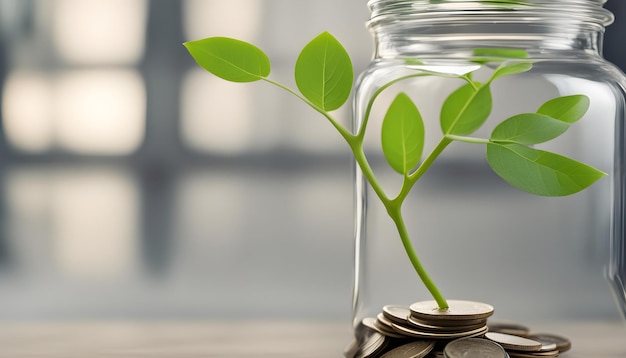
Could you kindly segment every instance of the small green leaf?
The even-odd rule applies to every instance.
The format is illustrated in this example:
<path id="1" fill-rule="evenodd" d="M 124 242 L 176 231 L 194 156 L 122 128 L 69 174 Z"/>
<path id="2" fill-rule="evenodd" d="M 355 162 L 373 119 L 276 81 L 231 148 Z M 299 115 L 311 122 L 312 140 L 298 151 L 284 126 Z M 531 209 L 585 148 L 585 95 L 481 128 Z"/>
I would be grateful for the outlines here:
<path id="1" fill-rule="evenodd" d="M 504 64 L 498 67 L 494 72 L 492 76 L 491 81 L 495 80 L 504 76 L 512 75 L 526 72 L 532 69 L 532 64 L 527 62 L 517 62 L 519 63 Z"/>
<path id="2" fill-rule="evenodd" d="M 354 75 L 351 61 L 347 52 L 339 42 L 329 32 L 324 32 L 307 44 L 298 57 L 295 68 L 295 78 L 298 88 L 305 98 L 324 111 L 331 111 L 339 108 L 345 103 L 351 92 Z"/>
<path id="3" fill-rule="evenodd" d="M 572 95 L 568 96 L 558 97 L 548 101 L 541 106 L 538 110 L 537 113 L 546 115 L 561 121 L 572 124 L 581 119 L 587 111 L 591 102 L 588 97 L 584 95 Z"/>
<path id="4" fill-rule="evenodd" d="M 200 40 L 187 42 L 183 44 L 195 60 L 202 68 L 223 79 L 234 82 L 251 82 L 259 80 L 269 75 L 271 68 L 270 61 L 267 55 L 257 47 L 246 42 L 234 39 L 222 37 L 213 37 Z"/>
<path id="5" fill-rule="evenodd" d="M 543 196 L 564 196 L 576 193 L 588 187 L 601 178 L 606 174 L 590 166 L 557 154 L 535 149 L 519 144 L 505 144 L 489 143 L 487 147 L 487 160 L 493 171 L 511 185 L 530 193 Z"/>
<path id="6" fill-rule="evenodd" d="M 493 131 L 491 137 L 491 141 L 502 142 L 512 142 L 530 145 L 546 142 L 557 137 L 565 132 L 569 128 L 569 124 L 567 123 L 542 114 L 527 113 L 513 116 L 499 124 Z"/>
<path id="7" fill-rule="evenodd" d="M 444 134 L 461 135 L 466 135 L 470 134 L 479 128 L 486 120 L 491 112 L 492 106 L 492 98 L 489 86 L 482 86 L 477 90 L 470 84 L 466 84 L 455 91 L 445 100 L 441 111 L 440 122 Z M 477 86 L 481 85 L 476 83 Z"/>
<path id="8" fill-rule="evenodd" d="M 420 112 L 406 93 L 400 93 L 394 100 L 388 110 L 383 120 L 381 137 L 382 141 L 382 147 L 385 157 L 392 168 L 400 174 L 406 174 L 418 164 L 421 158 L 424 145 L 424 139 L 425 133 L 424 124 Z"/>

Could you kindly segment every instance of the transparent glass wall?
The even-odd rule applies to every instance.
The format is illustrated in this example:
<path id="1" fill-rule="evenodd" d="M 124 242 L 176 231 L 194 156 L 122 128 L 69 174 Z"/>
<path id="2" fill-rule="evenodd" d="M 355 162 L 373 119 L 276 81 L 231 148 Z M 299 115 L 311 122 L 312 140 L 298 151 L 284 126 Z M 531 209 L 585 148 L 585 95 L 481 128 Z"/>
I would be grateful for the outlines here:
<path id="1" fill-rule="evenodd" d="M 364 24 L 369 15 L 364 0 L 333 1 L 249 0 L 0 0 L 0 291 L 2 295 L 0 319 L 151 317 L 293 317 L 342 319 L 349 323 L 353 261 L 353 196 L 351 159 L 335 131 L 312 110 L 276 89 L 263 84 L 241 85 L 226 83 L 198 69 L 181 45 L 183 41 L 212 36 L 232 36 L 252 42 L 264 49 L 273 61 L 273 78 L 290 85 L 298 50 L 318 33 L 329 29 L 347 48 L 359 73 L 371 59 L 371 40 Z M 587 242 L 589 254 L 577 262 L 601 282 L 608 243 Z M 592 314 L 604 318 L 618 314 L 607 289 L 596 294 L 603 304 Z M 616 62 L 625 60 L 616 34 L 606 48 Z M 350 123 L 350 107 L 337 113 L 344 123 Z M 615 0 L 609 6 L 626 14 L 625 5 Z M 621 21 L 608 30 L 620 29 Z"/>

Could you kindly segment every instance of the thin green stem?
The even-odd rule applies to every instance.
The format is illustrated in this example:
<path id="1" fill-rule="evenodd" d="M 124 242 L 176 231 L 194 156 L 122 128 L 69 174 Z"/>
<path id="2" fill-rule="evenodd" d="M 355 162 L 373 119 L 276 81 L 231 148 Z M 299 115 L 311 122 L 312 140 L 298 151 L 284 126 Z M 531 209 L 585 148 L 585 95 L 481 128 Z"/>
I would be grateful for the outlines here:
<path id="1" fill-rule="evenodd" d="M 261 79 L 284 90 L 288 92 L 301 100 L 328 119 L 331 124 L 340 134 L 345 140 L 349 142 L 354 140 L 354 135 L 350 131 L 345 128 L 338 122 L 327 112 L 324 109 L 320 108 L 304 97 L 295 91 L 286 86 L 282 84 L 269 79 L 270 78 L 263 78 Z"/>
<path id="2" fill-rule="evenodd" d="M 354 135 L 342 126 L 327 112 L 317 106 L 295 91 L 284 85 L 264 77 L 263 80 L 284 90 L 298 98 L 328 119 L 332 125 L 336 128 L 344 139 L 345 139 L 351 150 L 357 163 L 366 179 L 372 187 L 374 191 L 383 203 L 389 202 L 389 199 L 384 192 L 383 188 L 378 182 L 363 150 L 363 136 Z"/>
<path id="3" fill-rule="evenodd" d="M 471 137 L 447 134 L 445 137 L 452 140 L 457 141 L 475 144 L 487 144 L 491 143 L 491 141 L 487 139 Z"/>
<path id="4" fill-rule="evenodd" d="M 372 108 L 375 101 L 380 94 L 385 90 L 391 86 L 401 81 L 411 78 L 430 76 L 436 76 L 446 78 L 456 78 L 463 79 L 471 85 L 477 90 L 475 83 L 471 80 L 471 74 L 458 75 L 452 74 L 446 74 L 434 72 L 424 70 L 420 73 L 414 74 L 400 77 L 396 79 L 386 83 L 375 91 L 371 97 L 369 101 L 364 114 L 363 121 L 360 126 L 358 133 L 355 135 L 358 137 L 364 137 L 366 129 L 371 113 Z"/>
<path id="5" fill-rule="evenodd" d="M 415 171 L 406 177 L 404 184 L 399 194 L 395 200 L 401 202 L 405 199 L 408 194 L 413 186 L 432 165 L 439 156 L 444 150 L 452 141 L 448 136 L 444 136 L 436 146 L 426 158 L 418 167 Z"/>
<path id="6" fill-rule="evenodd" d="M 390 201 L 384 190 L 376 178 L 374 173 L 370 165 L 364 152 L 362 142 L 362 138 L 356 137 L 352 140 L 348 140 L 348 143 L 353 153 L 355 159 L 364 176 L 376 194 L 383 203 L 383 204 L 387 205 Z"/>
<path id="7" fill-rule="evenodd" d="M 386 83 L 375 91 L 371 97 L 369 101 L 364 114 L 363 121 L 360 126 L 359 130 L 356 136 L 362 138 L 364 137 L 366 129 L 371 113 L 372 108 L 375 101 L 380 94 L 385 90 L 394 84 L 406 79 L 418 77 L 427 76 L 431 74 L 418 73 L 420 74 L 415 74 L 401 77 Z"/>
<path id="8" fill-rule="evenodd" d="M 389 216 L 391 217 L 395 224 L 406 252 L 415 270 L 425 286 L 437 303 L 440 309 L 448 309 L 448 303 L 428 274 L 417 256 L 413 247 L 407 230 L 401 213 L 401 207 L 397 205 L 389 205 L 387 208 Z"/>
<path id="9" fill-rule="evenodd" d="M 342 126 L 327 112 L 317 106 L 295 91 L 275 81 L 265 78 L 263 80 L 280 88 L 292 94 L 307 104 L 328 119 L 331 124 L 335 127 L 348 144 L 361 171 L 375 193 L 387 209 L 388 214 L 395 224 L 408 257 L 418 275 L 441 309 L 449 308 L 447 302 L 422 265 L 413 247 L 401 213 L 402 203 L 415 183 L 430 166 L 452 140 L 445 136 L 433 151 L 413 174 L 405 176 L 402 189 L 398 197 L 392 200 L 387 196 L 377 179 L 368 161 L 363 149 L 363 142 L 366 128 L 374 101 L 385 89 L 402 80 L 414 77 L 424 76 L 428 74 L 416 74 L 410 76 L 406 76 L 390 82 L 378 89 L 370 99 L 359 132 L 355 135 Z"/>

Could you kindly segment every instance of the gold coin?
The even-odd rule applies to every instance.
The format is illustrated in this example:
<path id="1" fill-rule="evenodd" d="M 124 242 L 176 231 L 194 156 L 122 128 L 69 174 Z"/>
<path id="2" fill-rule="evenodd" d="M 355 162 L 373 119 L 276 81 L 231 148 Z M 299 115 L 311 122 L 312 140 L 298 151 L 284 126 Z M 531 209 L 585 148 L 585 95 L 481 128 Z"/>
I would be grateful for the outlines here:
<path id="1" fill-rule="evenodd" d="M 503 346 L 506 350 L 511 350 L 529 352 L 536 352 L 540 350 L 543 344 L 537 341 L 522 337 L 506 334 L 494 332 L 488 332 L 485 336 L 489 339 Z"/>
<path id="2" fill-rule="evenodd" d="M 447 302 L 449 306 L 447 309 L 440 309 L 438 305 L 435 301 L 416 302 L 410 306 L 411 316 L 419 319 L 426 320 L 434 319 L 441 320 L 462 320 L 485 319 L 493 314 L 494 310 L 493 306 L 486 304 L 477 302 L 456 300 L 448 300 Z"/>

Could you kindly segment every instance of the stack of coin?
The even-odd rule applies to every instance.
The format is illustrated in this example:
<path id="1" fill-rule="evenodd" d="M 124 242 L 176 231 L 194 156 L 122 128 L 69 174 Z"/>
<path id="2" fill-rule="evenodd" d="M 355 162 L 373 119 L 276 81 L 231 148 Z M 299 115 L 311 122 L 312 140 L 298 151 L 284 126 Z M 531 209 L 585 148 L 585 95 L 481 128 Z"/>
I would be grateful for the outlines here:
<path id="1" fill-rule="evenodd" d="M 345 352 L 347 358 L 361 358 L 382 356 L 386 358 L 395 357 L 411 357 L 416 358 L 425 357 L 430 353 L 435 357 L 442 354 L 444 345 L 440 344 L 457 339 L 482 336 L 488 331 L 487 318 L 492 315 L 494 310 L 492 306 L 486 304 L 468 301 L 448 300 L 449 308 L 444 310 L 439 309 L 435 301 L 416 302 L 409 307 L 397 305 L 388 305 L 375 317 L 364 318 L 358 331 L 362 332 Z M 410 355 L 401 355 L 400 352 L 410 351 L 414 353 Z M 410 350 L 408 345 L 414 345 Z"/>
<path id="2" fill-rule="evenodd" d="M 356 340 L 344 351 L 347 358 L 432 358 L 483 357 L 479 354 L 472 356 L 472 352 L 491 352 L 489 357 L 514 358 L 555 357 L 571 348 L 571 344 L 568 339 L 552 334 L 534 334 L 525 326 L 512 322 L 486 322 L 494 311 L 492 306 L 476 302 L 448 300 L 449 308 L 441 311 L 434 301 L 418 302 L 409 306 L 391 305 L 384 306 L 382 311 L 375 317 L 364 318 L 356 331 Z"/>

